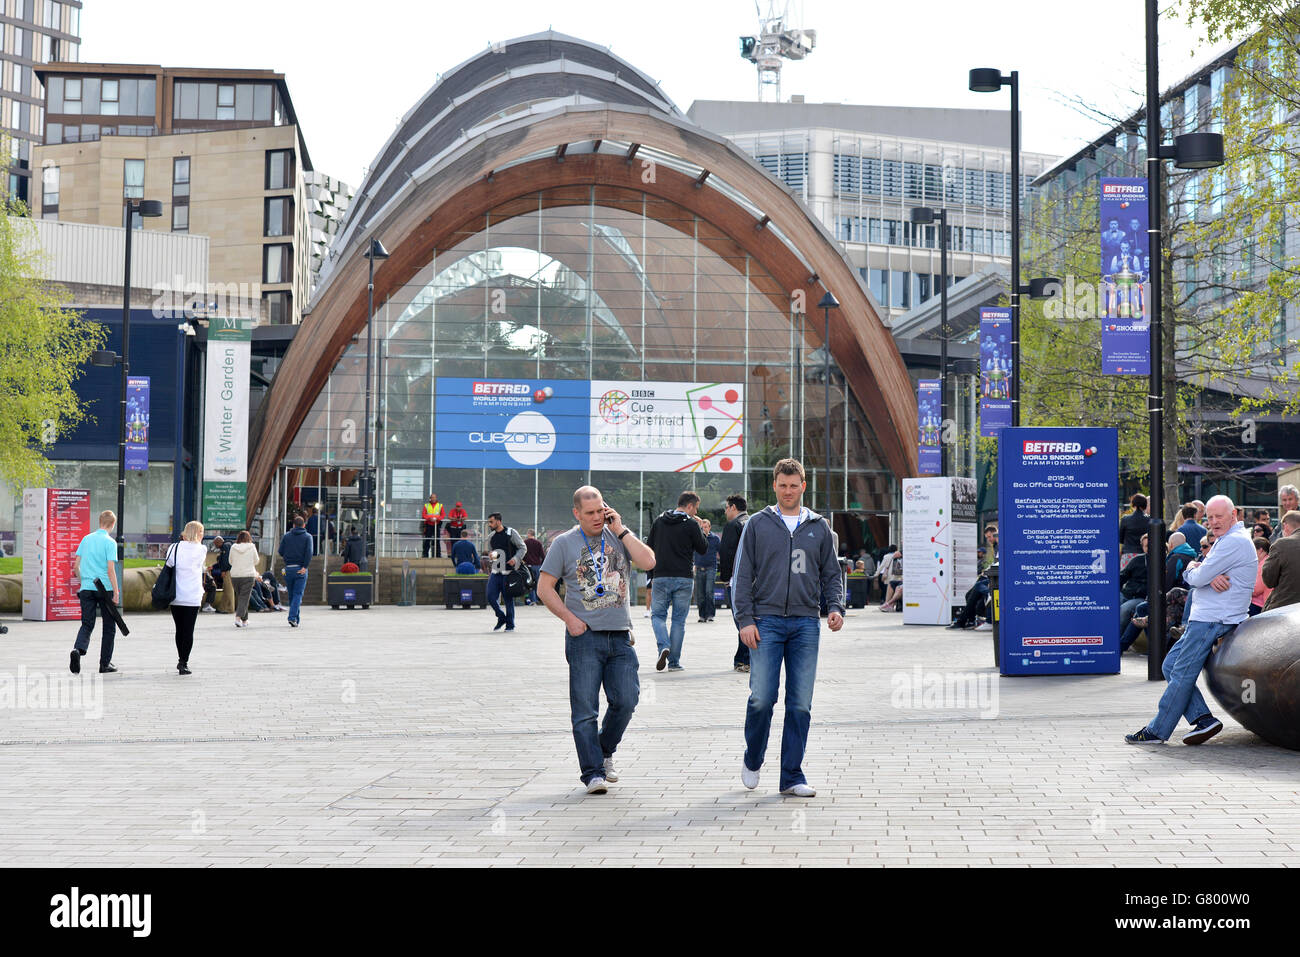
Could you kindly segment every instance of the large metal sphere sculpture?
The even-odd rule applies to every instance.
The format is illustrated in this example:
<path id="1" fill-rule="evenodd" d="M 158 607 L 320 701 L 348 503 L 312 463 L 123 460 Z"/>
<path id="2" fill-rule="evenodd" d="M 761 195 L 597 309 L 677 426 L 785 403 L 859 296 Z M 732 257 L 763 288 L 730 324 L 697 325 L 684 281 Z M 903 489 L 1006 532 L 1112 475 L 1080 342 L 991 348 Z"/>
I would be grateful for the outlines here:
<path id="1" fill-rule="evenodd" d="M 1223 642 L 1207 663 L 1206 674 L 1209 689 L 1219 704 L 1241 724 L 1270 743 L 1294 750 L 1300 750 L 1300 605 L 1292 605 L 1261 614 L 1242 623 Z"/>

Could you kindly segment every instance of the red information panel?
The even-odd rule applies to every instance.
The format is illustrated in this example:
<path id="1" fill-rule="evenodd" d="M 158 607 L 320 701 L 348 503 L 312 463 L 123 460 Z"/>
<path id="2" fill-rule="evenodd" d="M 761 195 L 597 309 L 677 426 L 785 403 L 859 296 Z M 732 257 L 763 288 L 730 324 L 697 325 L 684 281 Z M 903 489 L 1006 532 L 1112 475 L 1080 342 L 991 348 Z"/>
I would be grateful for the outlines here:
<path id="1" fill-rule="evenodd" d="M 75 620 L 80 618 L 80 605 L 73 573 L 73 567 L 76 551 L 82 539 L 90 530 L 90 490 L 68 489 L 49 489 L 47 500 L 47 517 L 46 620 Z"/>

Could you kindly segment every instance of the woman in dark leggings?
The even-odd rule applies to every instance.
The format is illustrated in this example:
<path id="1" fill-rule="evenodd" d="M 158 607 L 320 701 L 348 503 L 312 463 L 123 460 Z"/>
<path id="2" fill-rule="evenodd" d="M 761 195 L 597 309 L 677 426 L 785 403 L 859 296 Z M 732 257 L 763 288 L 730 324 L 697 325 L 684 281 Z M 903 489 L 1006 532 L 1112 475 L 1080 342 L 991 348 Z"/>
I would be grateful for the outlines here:
<path id="1" fill-rule="evenodd" d="M 182 675 L 189 675 L 188 661 L 192 650 L 194 629 L 203 595 L 203 564 L 207 550 L 202 541 L 204 529 L 200 522 L 194 521 L 187 524 L 182 534 L 182 539 L 170 552 L 167 563 L 175 568 L 176 595 L 170 607 L 175 625 L 175 639 L 178 655 L 177 671 Z"/>

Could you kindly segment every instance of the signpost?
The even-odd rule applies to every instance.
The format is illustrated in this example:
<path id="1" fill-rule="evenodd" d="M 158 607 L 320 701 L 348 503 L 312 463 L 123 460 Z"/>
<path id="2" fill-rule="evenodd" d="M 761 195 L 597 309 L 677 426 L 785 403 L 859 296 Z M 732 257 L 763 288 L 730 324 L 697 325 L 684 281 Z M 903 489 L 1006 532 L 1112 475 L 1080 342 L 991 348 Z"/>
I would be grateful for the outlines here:
<path id="1" fill-rule="evenodd" d="M 23 619 L 39 621 L 60 621 L 75 620 L 81 617 L 80 604 L 72 572 L 75 554 L 81 541 L 90 531 L 90 491 L 82 489 L 60 489 L 28 488 L 23 492 L 23 524 L 24 546 L 23 575 Z"/>
<path id="2" fill-rule="evenodd" d="M 1000 515 L 999 536 L 999 618 L 1000 670 L 1003 675 L 1119 673 L 1118 460 L 1118 442 L 1116 429 L 1023 427 L 1004 429 L 1000 435 L 998 469 Z"/>

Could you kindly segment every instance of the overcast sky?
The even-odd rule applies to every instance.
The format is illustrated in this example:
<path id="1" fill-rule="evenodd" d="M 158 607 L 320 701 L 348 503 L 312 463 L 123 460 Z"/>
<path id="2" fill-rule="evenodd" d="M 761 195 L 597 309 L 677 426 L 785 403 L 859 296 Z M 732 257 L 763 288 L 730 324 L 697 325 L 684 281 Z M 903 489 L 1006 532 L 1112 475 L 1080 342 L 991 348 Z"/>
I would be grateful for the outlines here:
<path id="1" fill-rule="evenodd" d="M 309 3 L 227 0 L 218 6 L 173 0 L 86 0 L 82 18 L 82 61 L 156 63 L 167 66 L 271 69 L 285 74 L 314 167 L 356 186 L 400 118 L 444 72 L 498 41 L 554 28 L 604 46 L 653 77 L 683 111 L 696 99 L 756 99 L 756 68 L 738 55 L 738 37 L 758 32 L 755 0 L 552 0 L 486 0 L 451 3 L 440 0 L 319 0 Z M 1135 0 L 1090 0 L 1086 3 L 1018 0 L 806 0 L 790 4 L 803 27 L 817 30 L 817 49 L 804 61 L 784 66 L 781 97 L 802 93 L 808 101 L 969 108 L 1008 108 L 1008 95 L 974 94 L 965 88 L 969 67 L 988 66 L 1020 71 L 1025 150 L 1068 154 L 1101 132 L 1101 122 L 1080 113 L 1076 100 L 1122 116 L 1140 105 L 1145 87 L 1143 4 Z M 1162 0 L 1161 82 L 1168 87 L 1213 54 L 1178 17 L 1173 0 Z"/>

